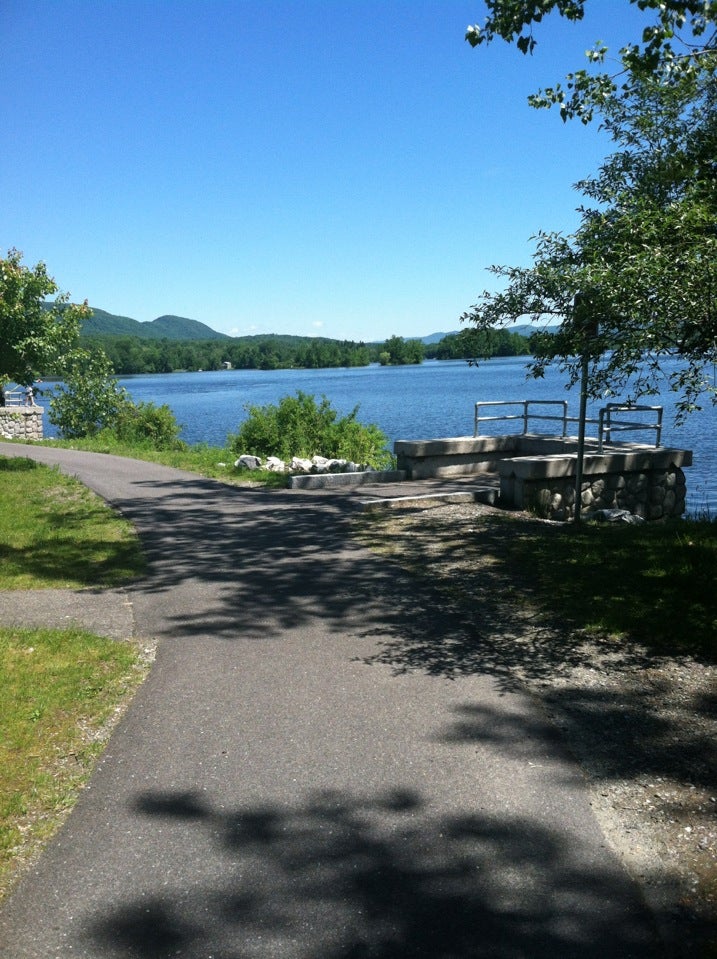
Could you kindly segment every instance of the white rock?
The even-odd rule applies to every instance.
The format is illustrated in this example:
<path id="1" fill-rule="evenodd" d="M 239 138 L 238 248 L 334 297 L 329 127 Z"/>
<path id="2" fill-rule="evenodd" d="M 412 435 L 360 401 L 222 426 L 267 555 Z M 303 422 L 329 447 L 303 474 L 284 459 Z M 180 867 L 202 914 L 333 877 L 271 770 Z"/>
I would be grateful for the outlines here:
<path id="1" fill-rule="evenodd" d="M 271 456 L 267 458 L 265 466 L 266 469 L 273 472 L 284 472 L 286 468 L 285 462 L 277 457 Z"/>
<path id="2" fill-rule="evenodd" d="M 237 469 L 242 468 L 252 470 L 261 469 L 261 458 L 247 454 L 243 454 L 235 461 L 234 465 Z"/>

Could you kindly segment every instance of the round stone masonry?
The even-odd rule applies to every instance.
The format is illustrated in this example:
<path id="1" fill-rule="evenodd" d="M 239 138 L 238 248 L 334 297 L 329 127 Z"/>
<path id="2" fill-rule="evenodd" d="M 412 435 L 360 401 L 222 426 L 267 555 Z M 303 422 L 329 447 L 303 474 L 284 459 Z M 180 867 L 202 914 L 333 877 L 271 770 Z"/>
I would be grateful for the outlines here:
<path id="1" fill-rule="evenodd" d="M 38 406 L 11 406 L 7 407 L 0 407 L 0 438 L 6 439 L 43 440 L 43 408 Z"/>

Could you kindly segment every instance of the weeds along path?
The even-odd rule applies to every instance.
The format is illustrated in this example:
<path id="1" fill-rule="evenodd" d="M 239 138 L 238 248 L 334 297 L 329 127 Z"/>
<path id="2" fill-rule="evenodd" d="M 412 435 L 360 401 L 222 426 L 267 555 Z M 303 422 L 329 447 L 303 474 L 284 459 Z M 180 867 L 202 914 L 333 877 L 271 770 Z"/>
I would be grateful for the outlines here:
<path id="1" fill-rule="evenodd" d="M 147 959 L 164 956 L 278 959 L 440 957 L 646 959 L 658 955 L 651 916 L 609 851 L 590 809 L 581 777 L 547 719 L 532 702 L 486 667 L 450 674 L 426 663 L 399 672 L 379 655 L 385 646 L 421 635 L 450 650 L 465 626 L 411 589 L 411 580 L 350 540 L 346 498 L 232 488 L 161 466 L 96 454 L 0 445 L 2 455 L 29 455 L 76 475 L 135 523 L 149 559 L 148 575 L 128 590 L 137 634 L 159 640 L 157 659 L 65 827 L 0 912 L 0 952 L 9 959 L 64 957 Z"/>

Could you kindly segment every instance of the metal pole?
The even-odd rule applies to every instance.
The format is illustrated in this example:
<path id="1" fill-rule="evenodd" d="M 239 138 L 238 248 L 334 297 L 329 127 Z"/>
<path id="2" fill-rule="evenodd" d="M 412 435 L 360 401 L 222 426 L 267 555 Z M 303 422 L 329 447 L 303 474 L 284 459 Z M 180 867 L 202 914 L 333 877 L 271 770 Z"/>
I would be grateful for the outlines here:
<path id="1" fill-rule="evenodd" d="M 583 353 L 581 363 L 581 376 L 580 401 L 577 458 L 576 464 L 575 485 L 574 521 L 576 525 L 581 523 L 581 503 L 586 421 L 589 361 L 586 353 Z"/>

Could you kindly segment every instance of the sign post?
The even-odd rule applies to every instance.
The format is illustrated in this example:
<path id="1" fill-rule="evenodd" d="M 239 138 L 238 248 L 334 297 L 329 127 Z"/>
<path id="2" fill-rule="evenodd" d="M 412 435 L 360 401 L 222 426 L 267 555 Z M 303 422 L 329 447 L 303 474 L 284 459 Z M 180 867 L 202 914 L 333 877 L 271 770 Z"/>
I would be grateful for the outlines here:
<path id="1" fill-rule="evenodd" d="M 594 308 L 590 298 L 578 293 L 574 298 L 573 315 L 574 326 L 581 333 L 581 362 L 580 399 L 578 429 L 578 441 L 575 478 L 575 499 L 573 513 L 573 520 L 577 526 L 581 521 L 583 468 L 584 462 L 587 404 L 589 379 L 590 346 L 592 341 L 597 337 L 599 324 L 593 313 Z"/>

